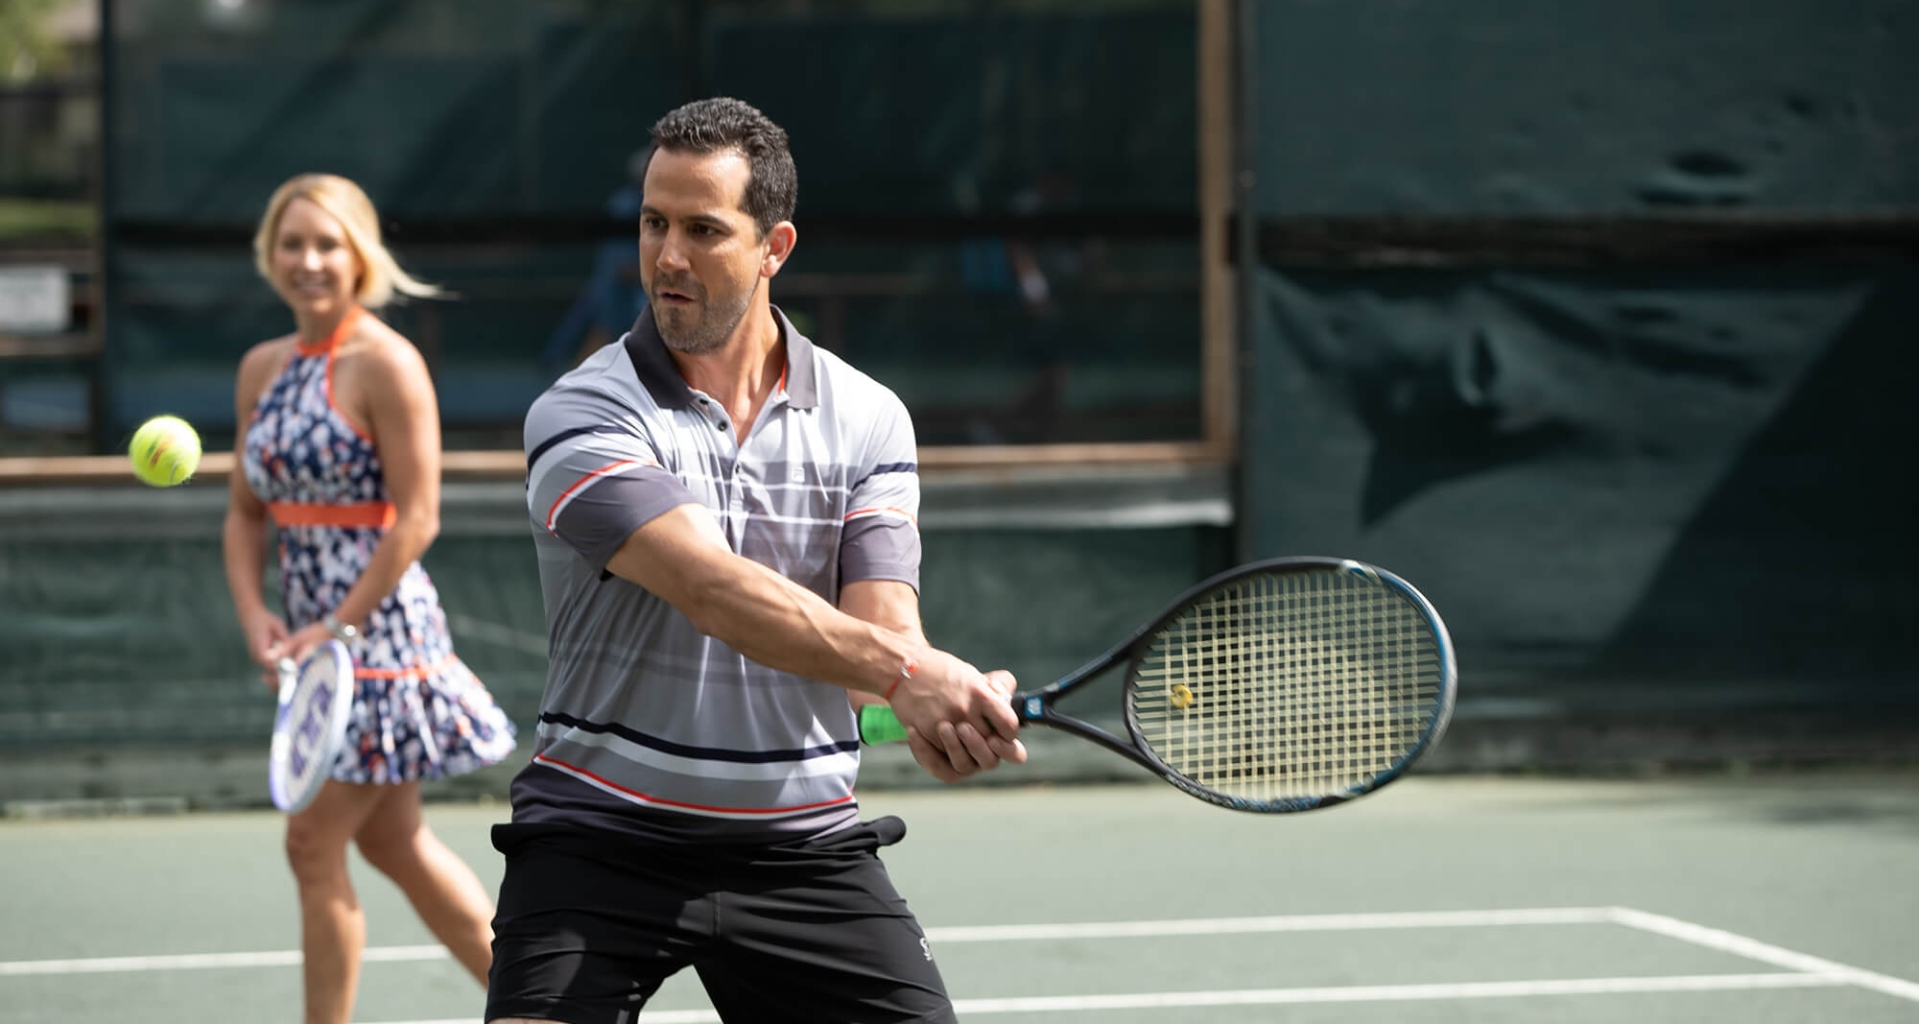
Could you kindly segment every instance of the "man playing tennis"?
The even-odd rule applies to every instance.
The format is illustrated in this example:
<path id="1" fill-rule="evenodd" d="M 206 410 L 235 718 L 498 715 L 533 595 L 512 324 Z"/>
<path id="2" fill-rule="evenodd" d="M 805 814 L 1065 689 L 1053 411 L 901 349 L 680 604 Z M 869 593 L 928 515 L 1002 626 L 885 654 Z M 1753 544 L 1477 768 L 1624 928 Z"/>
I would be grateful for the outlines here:
<path id="1" fill-rule="evenodd" d="M 861 823 L 852 791 L 859 747 L 852 702 L 890 700 L 923 767 L 946 782 L 1023 758 L 1007 672 L 984 673 L 925 642 L 918 614 L 917 453 L 909 416 L 893 392 L 807 341 L 769 301 L 768 284 L 794 252 L 796 175 L 783 130 L 746 103 L 718 98 L 683 105 L 655 124 L 640 219 L 640 267 L 650 306 L 620 343 L 605 347 L 549 388 L 527 413 L 528 490 L 552 651 L 533 761 L 512 784 L 513 821 L 493 830 L 505 862 L 486 1020 L 626 1024 L 669 975 L 691 964 L 727 1022 L 952 1021 L 954 1013 L 924 936 L 875 853 L 905 834 L 897 818 Z"/>

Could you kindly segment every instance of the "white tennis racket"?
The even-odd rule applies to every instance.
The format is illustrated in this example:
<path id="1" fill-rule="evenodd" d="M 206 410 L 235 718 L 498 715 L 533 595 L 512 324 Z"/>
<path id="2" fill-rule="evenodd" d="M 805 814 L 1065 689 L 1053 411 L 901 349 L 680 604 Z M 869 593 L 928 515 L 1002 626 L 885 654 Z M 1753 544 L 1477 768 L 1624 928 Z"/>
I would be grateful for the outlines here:
<path id="1" fill-rule="evenodd" d="M 354 693 L 353 663 L 347 648 L 337 640 L 326 640 L 297 665 L 290 659 L 281 659 L 279 666 L 279 699 L 269 757 L 269 788 L 274 805 L 288 813 L 296 813 L 308 807 L 325 783 L 342 748 Z"/>

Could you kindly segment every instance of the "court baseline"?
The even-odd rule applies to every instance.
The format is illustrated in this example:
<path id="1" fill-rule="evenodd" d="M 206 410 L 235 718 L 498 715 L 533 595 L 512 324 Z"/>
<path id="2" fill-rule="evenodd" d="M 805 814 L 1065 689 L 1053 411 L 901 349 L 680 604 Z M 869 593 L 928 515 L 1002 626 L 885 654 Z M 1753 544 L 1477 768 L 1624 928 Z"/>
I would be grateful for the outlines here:
<path id="1" fill-rule="evenodd" d="M 1205 935 L 1588 924 L 1619 925 L 1739 956 L 1783 969 L 1768 973 L 1547 980 L 961 999 L 954 1002 L 961 1014 L 1030 1013 L 1322 1003 L 1342 1003 L 1833 987 L 1854 986 L 1919 1003 L 1919 984 L 1770 945 L 1751 938 L 1623 906 L 1468 911 L 1274 916 L 928 928 L 928 936 L 935 944 L 1142 938 Z M 18 976 L 298 966 L 299 950 L 189 954 L 0 962 L 0 977 Z M 365 951 L 366 962 L 397 962 L 445 959 L 445 948 L 435 945 L 374 947 Z M 653 1024 L 710 1024 L 720 1019 L 710 1010 L 666 1011 L 646 1015 Z M 393 1022 L 385 1024 L 468 1024 L 463 1019 Z"/>

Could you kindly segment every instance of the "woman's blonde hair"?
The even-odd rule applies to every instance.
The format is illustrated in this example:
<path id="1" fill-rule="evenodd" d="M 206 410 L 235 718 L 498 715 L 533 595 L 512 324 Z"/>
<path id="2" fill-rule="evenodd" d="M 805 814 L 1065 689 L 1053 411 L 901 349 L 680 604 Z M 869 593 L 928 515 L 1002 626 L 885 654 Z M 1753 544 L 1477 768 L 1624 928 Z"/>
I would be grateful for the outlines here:
<path id="1" fill-rule="evenodd" d="M 443 290 L 406 274 L 382 242 L 378 216 L 368 195 L 353 181 L 333 174 L 311 173 L 296 176 L 280 186 L 271 197 L 253 240 L 256 270 L 271 283 L 271 256 L 273 243 L 286 208 L 293 199 L 307 199 L 338 220 L 364 268 L 355 296 L 367 308 L 378 308 L 394 300 L 395 294 L 425 298 L 443 296 Z"/>

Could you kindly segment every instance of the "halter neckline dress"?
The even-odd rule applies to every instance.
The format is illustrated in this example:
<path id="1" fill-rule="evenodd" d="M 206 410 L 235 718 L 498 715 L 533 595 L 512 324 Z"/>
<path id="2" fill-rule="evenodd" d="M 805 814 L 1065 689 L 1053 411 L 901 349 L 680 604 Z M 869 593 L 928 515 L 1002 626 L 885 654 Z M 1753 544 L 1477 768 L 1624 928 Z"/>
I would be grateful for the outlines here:
<path id="1" fill-rule="evenodd" d="M 267 507 L 278 529 L 282 604 L 289 629 L 295 632 L 336 608 L 365 569 L 395 516 L 375 443 L 333 405 L 331 384 L 334 353 L 366 313 L 356 306 L 321 343 L 298 343 L 285 367 L 260 397 L 245 433 L 241 462 L 247 485 Z M 329 777 L 343 782 L 392 784 L 457 776 L 501 761 L 515 748 L 515 729 L 481 682 L 456 655 L 436 588 L 417 560 L 361 626 L 361 636 L 349 646 L 355 665 L 355 693 L 345 746 Z"/>

